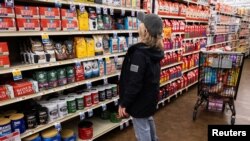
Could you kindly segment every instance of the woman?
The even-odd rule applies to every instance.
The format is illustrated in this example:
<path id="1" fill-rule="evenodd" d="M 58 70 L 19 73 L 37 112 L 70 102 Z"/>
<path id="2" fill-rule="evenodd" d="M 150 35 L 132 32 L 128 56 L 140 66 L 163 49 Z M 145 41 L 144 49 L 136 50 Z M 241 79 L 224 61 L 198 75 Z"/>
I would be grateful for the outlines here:
<path id="1" fill-rule="evenodd" d="M 130 47 L 125 57 L 122 68 L 120 82 L 120 93 L 119 116 L 122 118 L 131 115 L 137 140 L 140 141 L 157 141 L 156 131 L 154 122 L 152 117 L 156 110 L 158 100 L 157 100 L 159 91 L 160 71 L 160 60 L 165 56 L 162 50 L 163 46 L 162 39 L 162 32 L 163 28 L 162 21 L 160 17 L 154 14 L 150 14 L 146 15 L 143 13 L 138 13 L 138 18 L 141 22 L 139 29 L 139 37 L 141 41 L 137 44 Z"/>

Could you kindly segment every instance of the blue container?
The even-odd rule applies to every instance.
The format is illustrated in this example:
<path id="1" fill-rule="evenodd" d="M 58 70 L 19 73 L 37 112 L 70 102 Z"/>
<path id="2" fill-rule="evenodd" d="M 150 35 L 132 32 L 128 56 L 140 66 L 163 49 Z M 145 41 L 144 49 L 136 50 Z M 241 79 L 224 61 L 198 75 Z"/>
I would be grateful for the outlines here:
<path id="1" fill-rule="evenodd" d="M 61 141 L 61 137 L 57 130 L 54 128 L 49 128 L 51 129 L 46 129 L 48 130 L 43 131 L 41 135 L 42 135 L 42 141 Z"/>
<path id="2" fill-rule="evenodd" d="M 14 114 L 10 116 L 12 130 L 13 132 L 15 131 L 19 131 L 20 133 L 21 134 L 25 132 L 26 130 L 25 122 L 24 118 L 24 114 L 21 114 L 17 113 L 19 114 Z"/>
<path id="3" fill-rule="evenodd" d="M 11 121 L 9 119 L 5 118 L 0 118 L 0 137 L 7 135 L 11 133 L 12 133 L 11 125 Z"/>
<path id="4" fill-rule="evenodd" d="M 62 141 L 76 141 L 76 136 L 72 130 L 68 129 L 65 129 L 61 131 L 61 133 Z"/>
<path id="5" fill-rule="evenodd" d="M 38 133 L 34 134 L 30 136 L 23 139 L 23 141 L 42 141 L 42 140 Z"/>

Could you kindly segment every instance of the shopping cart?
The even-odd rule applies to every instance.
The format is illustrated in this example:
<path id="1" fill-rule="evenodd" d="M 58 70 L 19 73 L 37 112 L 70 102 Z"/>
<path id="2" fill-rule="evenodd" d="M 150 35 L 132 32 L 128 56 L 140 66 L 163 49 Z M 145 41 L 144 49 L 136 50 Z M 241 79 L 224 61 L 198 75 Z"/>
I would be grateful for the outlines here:
<path id="1" fill-rule="evenodd" d="M 193 113 L 193 118 L 194 122 L 196 119 L 198 108 L 205 103 L 207 110 L 214 111 L 218 111 L 223 112 L 227 103 L 232 113 L 231 118 L 231 124 L 234 125 L 235 123 L 235 118 L 236 114 L 234 101 L 236 100 L 242 70 L 244 62 L 244 54 L 237 52 L 223 52 L 205 51 L 201 51 L 199 58 L 199 71 L 198 94 L 199 97 L 195 105 Z"/>

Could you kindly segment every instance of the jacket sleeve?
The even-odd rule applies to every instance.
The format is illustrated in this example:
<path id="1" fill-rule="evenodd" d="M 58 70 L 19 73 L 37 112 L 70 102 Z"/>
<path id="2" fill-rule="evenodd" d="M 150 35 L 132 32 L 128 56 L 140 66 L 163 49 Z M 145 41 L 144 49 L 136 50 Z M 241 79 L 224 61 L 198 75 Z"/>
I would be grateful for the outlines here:
<path id="1" fill-rule="evenodd" d="M 134 101 L 141 90 L 143 86 L 143 79 L 146 67 L 146 62 L 144 54 L 136 51 L 131 57 L 131 62 L 129 67 L 125 73 L 128 73 L 128 82 L 125 83 L 128 83 L 124 89 L 125 91 L 123 97 L 120 102 L 120 105 L 123 107 L 129 107 Z"/>

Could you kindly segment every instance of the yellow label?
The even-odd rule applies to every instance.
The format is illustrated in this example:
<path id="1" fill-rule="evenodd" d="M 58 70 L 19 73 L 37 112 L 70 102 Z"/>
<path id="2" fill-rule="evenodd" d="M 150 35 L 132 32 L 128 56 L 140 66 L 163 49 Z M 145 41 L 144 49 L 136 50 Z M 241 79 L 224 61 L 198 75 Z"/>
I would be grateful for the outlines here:
<path id="1" fill-rule="evenodd" d="M 163 28 L 163 34 L 164 38 L 170 38 L 172 33 L 171 28 L 170 27 L 167 27 Z"/>
<path id="2" fill-rule="evenodd" d="M 13 77 L 14 80 L 18 80 L 22 79 L 22 74 L 20 70 L 18 69 L 16 69 L 12 71 Z"/>
<path id="3" fill-rule="evenodd" d="M 108 62 L 110 62 L 110 58 L 108 57 L 107 57 L 104 59 Z"/>
<path id="4" fill-rule="evenodd" d="M 42 36 L 43 41 L 44 39 L 46 39 L 44 40 L 49 39 L 49 37 L 47 33 L 43 33 Z"/>

